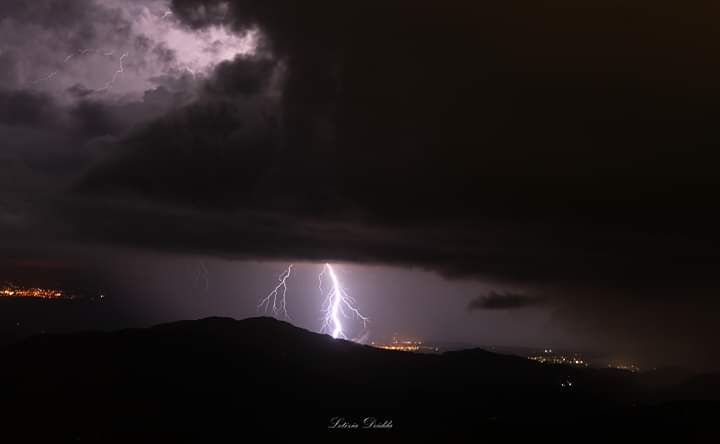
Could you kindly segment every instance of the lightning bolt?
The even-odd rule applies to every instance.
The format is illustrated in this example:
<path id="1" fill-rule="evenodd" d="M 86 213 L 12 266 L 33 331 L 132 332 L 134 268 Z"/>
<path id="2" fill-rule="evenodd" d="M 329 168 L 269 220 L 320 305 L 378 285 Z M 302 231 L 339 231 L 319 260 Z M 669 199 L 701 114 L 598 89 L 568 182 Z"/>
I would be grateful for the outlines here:
<path id="1" fill-rule="evenodd" d="M 69 61 L 77 56 L 80 56 L 89 54 L 94 53 L 98 53 L 98 49 L 91 49 L 87 48 L 89 49 L 83 49 L 76 52 L 67 56 L 66 57 L 63 62 L 64 63 L 68 63 Z"/>
<path id="2" fill-rule="evenodd" d="M 362 321 L 365 328 L 369 318 L 362 314 L 358 308 L 356 300 L 348 294 L 341 284 L 337 274 L 331 264 L 325 262 L 318 275 L 318 287 L 324 299 L 321 309 L 323 314 L 320 332 L 329 334 L 334 338 L 348 339 L 343 326 L 343 319 L 355 318 Z M 276 317 L 283 315 L 285 319 L 290 319 L 287 310 L 286 296 L 287 290 L 287 281 L 292 272 L 293 264 L 290 264 L 286 270 L 277 277 L 279 282 L 271 292 L 261 300 L 257 307 L 266 313 L 270 312 Z M 330 288 L 326 290 L 324 285 L 327 275 L 330 279 Z M 367 333 L 362 337 L 367 339 Z"/>
<path id="3" fill-rule="evenodd" d="M 200 260 L 197 265 L 198 265 L 198 271 L 195 278 L 195 284 L 193 287 L 199 282 L 202 282 L 204 291 L 208 292 L 209 288 L 209 272 L 205 262 L 206 261 Z"/>
<path id="4" fill-rule="evenodd" d="M 205 291 L 209 290 L 209 271 L 204 261 L 201 261 L 199 265 L 202 271 L 201 277 L 202 277 L 204 284 Z"/>
<path id="5" fill-rule="evenodd" d="M 350 296 L 342 286 L 332 266 L 328 263 L 326 263 L 318 276 L 320 292 L 326 297 L 322 306 L 323 318 L 323 324 L 320 331 L 322 333 L 329 333 L 334 338 L 348 339 L 343 329 L 342 318 L 347 318 L 354 317 L 361 320 L 365 327 L 369 319 L 361 313 L 357 307 L 355 299 Z M 330 275 L 331 286 L 326 294 L 323 288 L 323 278 L 326 274 Z"/>
<path id="6" fill-rule="evenodd" d="M 29 82 L 33 85 L 34 85 L 48 81 L 49 81 L 53 78 L 58 74 L 58 71 L 53 71 L 46 76 L 39 79 L 33 80 L 35 81 Z"/>
<path id="7" fill-rule="evenodd" d="M 120 75 L 124 73 L 124 59 L 128 57 L 129 53 L 126 52 L 120 56 L 119 61 L 119 68 L 113 74 L 113 75 L 103 88 L 97 89 L 96 92 L 106 92 L 110 90 L 117 80 Z"/>
<path id="8" fill-rule="evenodd" d="M 66 56 L 63 60 L 62 64 L 65 65 L 75 58 L 81 56 L 85 56 L 89 54 L 101 54 L 106 57 L 112 57 L 116 51 L 106 51 L 101 53 L 99 49 L 85 48 L 87 49 L 82 49 Z M 120 59 L 120 69 L 113 74 L 113 78 L 108 82 L 104 88 L 95 90 L 95 92 L 107 91 L 116 81 L 118 76 L 124 72 L 123 60 L 129 55 L 126 52 Z M 49 81 L 58 75 L 59 71 L 56 70 L 45 76 L 30 82 L 30 84 L 35 85 Z"/>
<path id="9" fill-rule="evenodd" d="M 266 314 L 271 310 L 273 315 L 277 317 L 282 314 L 286 320 L 290 319 L 287 310 L 286 298 L 287 286 L 287 280 L 290 276 L 292 272 L 293 264 L 290 264 L 286 270 L 278 276 L 279 283 L 266 297 L 262 299 L 258 305 L 258 310 L 263 309 Z"/>
<path id="10" fill-rule="evenodd" d="M 193 78 L 193 79 L 197 80 L 197 72 L 194 70 L 189 66 L 185 66 L 184 65 L 183 70 L 191 74 Z"/>
<path id="11" fill-rule="evenodd" d="M 67 64 L 69 62 L 75 57 L 81 55 L 86 55 L 93 52 L 97 52 L 97 50 L 89 49 L 82 49 L 66 56 L 64 60 L 63 59 L 63 64 Z M 30 82 L 30 84 L 35 85 L 49 81 L 53 79 L 58 74 L 57 70 L 50 73 L 46 76 L 40 78 Z"/>

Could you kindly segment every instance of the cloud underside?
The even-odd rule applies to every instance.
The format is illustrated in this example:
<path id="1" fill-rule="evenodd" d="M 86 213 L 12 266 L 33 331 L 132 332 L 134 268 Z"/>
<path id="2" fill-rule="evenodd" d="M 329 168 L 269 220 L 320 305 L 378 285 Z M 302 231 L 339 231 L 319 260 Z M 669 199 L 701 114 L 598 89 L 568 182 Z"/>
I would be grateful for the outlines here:
<path id="1" fill-rule="evenodd" d="M 542 300 L 538 298 L 519 293 L 502 293 L 491 291 L 486 295 L 482 295 L 477 298 L 472 300 L 468 305 L 468 310 L 507 310 L 518 309 L 542 305 Z"/>
<path id="2" fill-rule="evenodd" d="M 349 11 L 326 1 L 300 8 L 278 0 L 266 6 L 244 1 L 176 0 L 172 10 L 177 18 L 195 29 L 224 23 L 240 32 L 255 26 L 262 30 L 269 57 L 243 58 L 221 64 L 206 84 L 199 99 L 152 122 L 122 140 L 113 156 L 77 181 L 72 192 L 100 199 L 130 199 L 143 204 L 149 218 L 172 207 L 210 221 L 240 218 L 246 231 L 253 222 L 245 214 L 263 214 L 274 222 L 256 228 L 258 244 L 285 244 L 271 248 L 271 255 L 301 256 L 313 243 L 330 255 L 419 263 L 454 275 L 501 274 L 540 281 L 602 281 L 612 287 L 640 287 L 659 282 L 684 285 L 690 280 L 702 287 L 713 280 L 717 215 L 712 203 L 717 187 L 713 91 L 700 87 L 714 81 L 709 57 L 716 48 L 701 27 L 668 31 L 665 17 L 652 18 L 630 9 L 620 18 L 611 7 L 580 8 L 559 2 L 562 13 L 550 14 L 521 1 L 520 8 L 451 5 L 406 10 L 402 1 L 381 7 L 356 6 Z M 243 253 L 231 226 L 214 229 L 206 238 L 209 250 Z M 668 46 L 643 36 L 680 32 L 690 32 L 681 43 Z M 182 226 L 158 238 L 157 244 L 182 245 L 186 235 Z M 524 12 L 541 14 L 529 28 L 507 25 Z M 443 32 L 431 32 L 427 25 L 442 19 Z M 689 90 L 682 85 L 691 77 L 699 88 Z"/>

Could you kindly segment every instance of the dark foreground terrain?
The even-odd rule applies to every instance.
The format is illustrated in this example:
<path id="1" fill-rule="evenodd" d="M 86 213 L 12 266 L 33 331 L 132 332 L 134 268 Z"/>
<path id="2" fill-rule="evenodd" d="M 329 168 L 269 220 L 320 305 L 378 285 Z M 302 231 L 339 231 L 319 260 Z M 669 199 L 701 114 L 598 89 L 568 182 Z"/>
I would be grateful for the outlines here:
<path id="1" fill-rule="evenodd" d="M 635 374 L 623 371 L 573 368 L 539 364 L 523 358 L 500 355 L 477 349 L 436 355 L 427 355 L 381 350 L 312 333 L 266 317 L 238 321 L 221 317 L 116 332 L 37 336 L 3 348 L 0 372 L 2 442 L 254 442 L 264 439 L 274 441 L 282 435 L 330 434 L 340 441 L 367 440 L 380 443 L 418 437 L 445 442 L 552 441 L 565 442 L 718 442 L 719 375 L 688 376 L 676 371 Z"/>

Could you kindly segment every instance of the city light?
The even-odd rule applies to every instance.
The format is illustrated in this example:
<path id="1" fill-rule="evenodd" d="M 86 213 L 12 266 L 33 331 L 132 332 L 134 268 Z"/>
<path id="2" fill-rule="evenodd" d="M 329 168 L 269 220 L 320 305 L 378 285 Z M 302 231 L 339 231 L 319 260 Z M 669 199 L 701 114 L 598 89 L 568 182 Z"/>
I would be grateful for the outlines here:
<path id="1" fill-rule="evenodd" d="M 608 363 L 606 367 L 610 368 L 628 371 L 635 373 L 640 371 L 640 368 L 636 365 L 632 363 L 611 361 L 613 362 Z"/>
<path id="2" fill-rule="evenodd" d="M 541 363 L 546 364 L 567 365 L 583 367 L 588 367 L 589 365 L 588 361 L 579 354 L 575 353 L 563 354 L 565 353 L 553 353 L 552 349 L 545 349 L 542 354 L 539 354 L 528 356 L 528 359 Z"/>
<path id="3" fill-rule="evenodd" d="M 409 340 L 399 339 L 396 335 L 390 343 L 379 343 L 373 342 L 370 344 L 374 347 L 389 350 L 409 352 L 430 353 L 440 353 L 440 348 L 435 346 L 429 345 L 417 340 Z"/>
<path id="4" fill-rule="evenodd" d="M 0 297 L 9 298 L 29 298 L 52 299 L 71 299 L 72 297 L 66 294 L 63 290 L 57 289 L 34 287 L 25 287 L 6 284 L 0 287 Z"/>

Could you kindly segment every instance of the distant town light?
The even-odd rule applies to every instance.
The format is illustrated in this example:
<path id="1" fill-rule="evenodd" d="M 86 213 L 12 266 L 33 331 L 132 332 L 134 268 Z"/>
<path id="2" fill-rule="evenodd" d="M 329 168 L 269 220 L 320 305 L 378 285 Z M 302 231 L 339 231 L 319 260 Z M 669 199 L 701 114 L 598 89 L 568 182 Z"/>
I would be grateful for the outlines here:
<path id="1" fill-rule="evenodd" d="M 56 289 L 35 287 L 25 287 L 9 284 L 0 285 L 0 297 L 13 298 L 28 298 L 51 299 L 73 299 L 73 296 L 60 289 Z"/>

